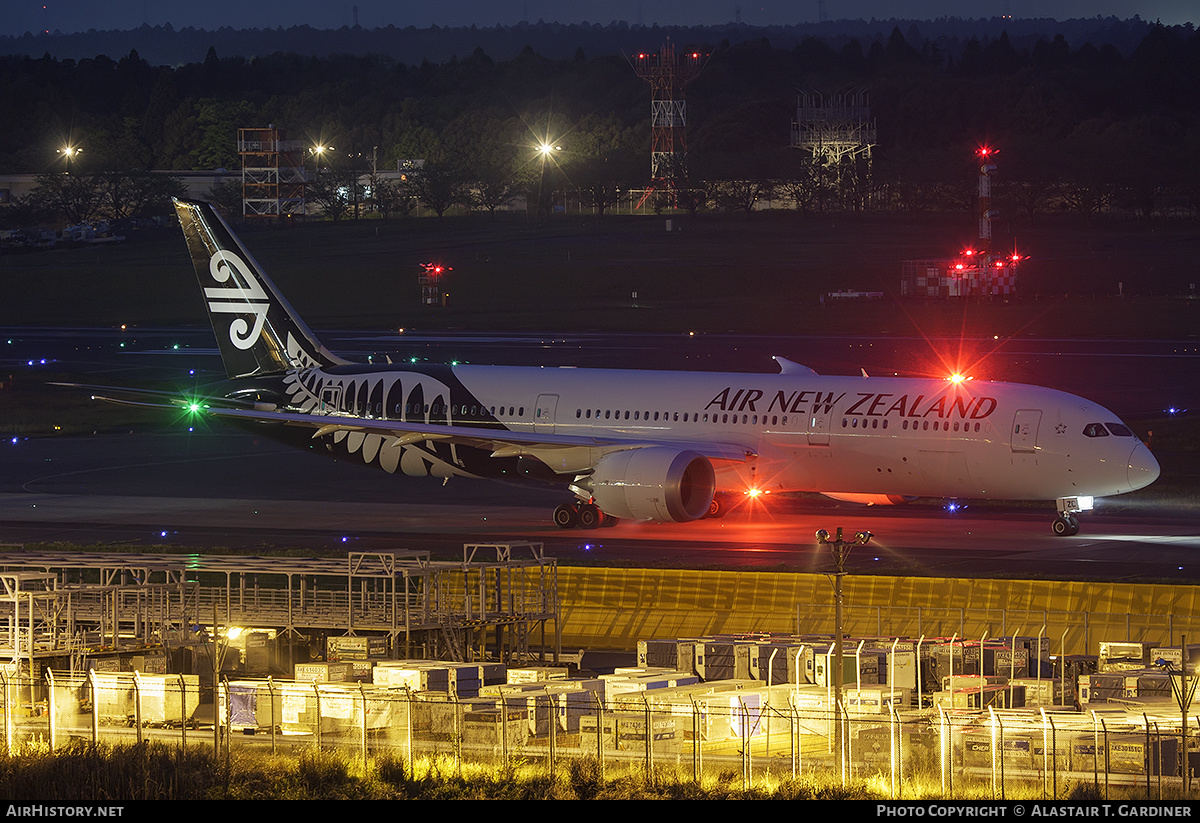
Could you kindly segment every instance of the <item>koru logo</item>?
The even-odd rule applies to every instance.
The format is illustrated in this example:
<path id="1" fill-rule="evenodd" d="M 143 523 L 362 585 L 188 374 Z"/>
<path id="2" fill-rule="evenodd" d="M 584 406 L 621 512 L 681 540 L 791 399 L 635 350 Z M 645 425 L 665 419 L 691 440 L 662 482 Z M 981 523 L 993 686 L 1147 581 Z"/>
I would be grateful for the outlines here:
<path id="1" fill-rule="evenodd" d="M 210 274 L 215 281 L 226 285 L 219 288 L 204 288 L 210 312 L 255 316 L 252 329 L 243 316 L 230 321 L 229 336 L 234 346 L 243 350 L 251 348 L 261 333 L 269 307 L 269 299 L 259 283 L 239 256 L 229 251 L 219 250 L 211 257 L 209 266 Z"/>

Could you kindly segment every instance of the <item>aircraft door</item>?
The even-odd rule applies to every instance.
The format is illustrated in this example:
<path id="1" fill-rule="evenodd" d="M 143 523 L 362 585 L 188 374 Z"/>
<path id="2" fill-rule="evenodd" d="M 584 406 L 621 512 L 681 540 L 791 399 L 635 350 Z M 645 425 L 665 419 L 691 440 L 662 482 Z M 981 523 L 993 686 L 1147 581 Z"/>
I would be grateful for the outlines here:
<path id="1" fill-rule="evenodd" d="M 829 446 L 830 431 L 833 409 L 831 404 L 815 407 L 809 416 L 808 441 L 809 445 L 824 446 Z"/>
<path id="2" fill-rule="evenodd" d="M 1021 409 L 1016 412 L 1012 433 L 1011 448 L 1013 452 L 1032 452 L 1036 451 L 1038 431 L 1042 412 L 1038 410 Z"/>
<path id="3" fill-rule="evenodd" d="M 553 433 L 555 426 L 555 418 L 557 403 L 560 396 L 551 394 L 538 395 L 535 406 L 534 431 L 538 433 Z"/>
<path id="4" fill-rule="evenodd" d="M 327 386 L 322 389 L 318 413 L 323 414 L 331 414 L 340 412 L 340 407 L 342 392 L 341 384 L 333 386 Z"/>

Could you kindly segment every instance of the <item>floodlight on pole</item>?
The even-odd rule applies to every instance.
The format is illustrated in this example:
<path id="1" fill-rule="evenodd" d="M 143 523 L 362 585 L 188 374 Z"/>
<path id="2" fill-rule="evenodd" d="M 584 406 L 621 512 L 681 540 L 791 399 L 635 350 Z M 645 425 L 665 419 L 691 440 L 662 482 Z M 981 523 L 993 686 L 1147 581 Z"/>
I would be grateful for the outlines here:
<path id="1" fill-rule="evenodd" d="M 76 146 L 67 145 L 57 150 L 58 154 L 62 155 L 67 166 L 68 171 L 72 161 L 77 159 L 82 150 L 82 149 Z"/>
<path id="2" fill-rule="evenodd" d="M 835 629 L 834 662 L 829 675 L 832 679 L 834 694 L 834 748 L 839 766 L 844 771 L 845 761 L 843 754 L 843 737 L 841 727 L 844 629 L 843 622 L 843 588 L 842 581 L 845 574 L 845 563 L 851 548 L 856 545 L 865 545 L 875 536 L 869 531 L 858 531 L 852 540 L 843 539 L 843 529 L 839 526 L 834 537 L 825 529 L 818 530 L 815 535 L 818 545 L 826 545 L 830 546 L 835 564 L 834 581 L 835 597 Z"/>
<path id="3" fill-rule="evenodd" d="M 553 154 L 562 150 L 561 146 L 543 142 L 537 147 L 537 151 L 540 157 L 540 165 L 536 214 L 536 222 L 540 225 L 545 186 L 546 168 L 547 159 Z"/>

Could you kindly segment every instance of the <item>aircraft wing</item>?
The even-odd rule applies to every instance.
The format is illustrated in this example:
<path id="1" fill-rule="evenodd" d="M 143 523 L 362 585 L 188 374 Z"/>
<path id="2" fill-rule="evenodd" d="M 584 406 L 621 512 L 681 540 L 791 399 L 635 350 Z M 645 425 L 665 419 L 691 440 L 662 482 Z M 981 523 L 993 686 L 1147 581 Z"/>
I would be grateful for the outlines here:
<path id="1" fill-rule="evenodd" d="M 496 457 L 535 455 L 548 450 L 582 448 L 614 451 L 664 445 L 696 452 L 712 460 L 743 462 L 756 456 L 754 450 L 738 444 L 645 437 L 618 438 L 515 431 L 499 428 L 427 424 L 341 415 L 317 415 L 300 413 L 228 408 L 204 408 L 203 413 L 223 418 L 311 428 L 314 438 L 339 431 L 372 433 L 397 437 L 401 446 L 427 441 L 437 441 L 490 450 Z"/>
<path id="2" fill-rule="evenodd" d="M 92 391 L 91 399 L 122 405 L 180 410 L 216 417 L 312 429 L 314 438 L 332 434 L 338 431 L 370 433 L 396 437 L 400 446 L 435 440 L 490 451 L 494 457 L 541 456 L 556 450 L 589 449 L 607 452 L 656 446 L 666 446 L 695 452 L 711 460 L 743 462 L 756 456 L 754 449 L 735 443 L 644 437 L 619 438 L 517 431 L 483 426 L 428 424 L 333 414 L 323 415 L 277 411 L 252 402 L 217 396 L 189 398 L 178 391 L 102 386 L 73 383 L 55 383 L 61 386 Z"/>

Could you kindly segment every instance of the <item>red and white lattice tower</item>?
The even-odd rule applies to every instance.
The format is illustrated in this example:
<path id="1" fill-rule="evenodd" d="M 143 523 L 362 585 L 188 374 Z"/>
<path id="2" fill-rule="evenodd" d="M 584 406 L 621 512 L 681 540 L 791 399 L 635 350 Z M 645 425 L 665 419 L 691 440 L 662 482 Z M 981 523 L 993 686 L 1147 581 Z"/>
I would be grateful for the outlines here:
<path id="1" fill-rule="evenodd" d="M 992 222 L 996 214 L 992 207 L 991 189 L 992 177 L 997 169 L 995 158 L 999 150 L 984 146 L 975 151 L 980 161 L 979 192 L 979 248 L 974 252 L 975 264 L 970 270 L 970 287 L 963 293 L 993 296 L 1015 294 L 1017 287 L 1017 273 L 1022 257 L 1015 250 L 1010 254 L 998 252 L 992 248 L 993 232 Z"/>
<path id="2" fill-rule="evenodd" d="M 706 57 L 695 50 L 678 56 L 673 45 L 667 44 L 658 53 L 644 52 L 635 54 L 630 61 L 638 76 L 650 84 L 651 92 L 652 143 L 651 152 L 651 190 L 660 189 L 677 190 L 686 186 L 688 177 L 686 163 L 686 105 L 684 89 L 702 70 Z"/>
<path id="3" fill-rule="evenodd" d="M 991 250 L 992 231 L 991 186 L 991 175 L 997 168 L 994 162 L 994 157 L 998 152 L 987 147 L 982 147 L 975 152 L 981 161 L 979 183 L 979 233 L 980 247 L 977 252 L 987 257 Z"/>

